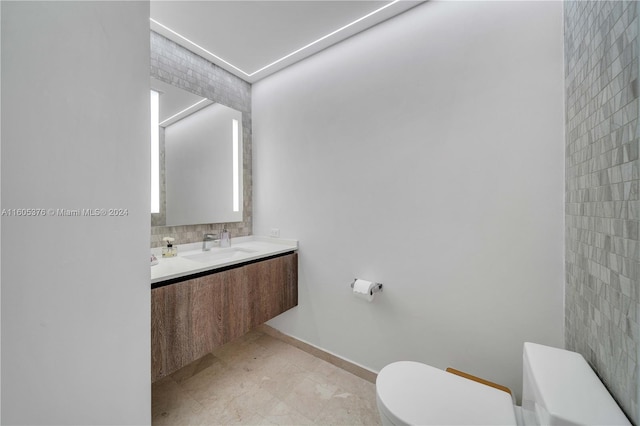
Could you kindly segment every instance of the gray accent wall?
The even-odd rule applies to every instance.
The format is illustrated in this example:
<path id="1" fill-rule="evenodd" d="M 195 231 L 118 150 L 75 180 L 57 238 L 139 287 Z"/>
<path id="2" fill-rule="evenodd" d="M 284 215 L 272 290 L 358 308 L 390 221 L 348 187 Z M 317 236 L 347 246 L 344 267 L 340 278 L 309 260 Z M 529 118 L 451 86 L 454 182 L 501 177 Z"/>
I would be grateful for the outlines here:
<path id="1" fill-rule="evenodd" d="M 638 122 L 638 22 L 636 2 L 572 2 L 565 2 L 565 79 L 566 101 L 566 208 L 565 221 L 566 255 L 565 338 L 567 348 L 581 353 L 592 366 L 626 413 L 637 424 L 640 420 L 638 409 L 638 350 L 640 344 L 639 233 L 640 203 L 639 199 Z"/>
<path id="2" fill-rule="evenodd" d="M 151 247 L 158 247 L 162 245 L 162 237 L 169 236 L 176 238 L 176 244 L 181 244 L 201 241 L 204 233 L 220 231 L 224 227 L 231 232 L 232 237 L 245 236 L 252 234 L 252 137 L 251 114 L 251 85 L 243 80 L 162 36 L 151 31 L 151 76 L 180 88 L 242 112 L 243 140 L 243 221 L 234 223 L 204 224 L 167 227 L 165 226 L 151 226 Z M 156 225 L 153 219 L 162 220 L 162 218 L 153 218 L 152 225 Z"/>

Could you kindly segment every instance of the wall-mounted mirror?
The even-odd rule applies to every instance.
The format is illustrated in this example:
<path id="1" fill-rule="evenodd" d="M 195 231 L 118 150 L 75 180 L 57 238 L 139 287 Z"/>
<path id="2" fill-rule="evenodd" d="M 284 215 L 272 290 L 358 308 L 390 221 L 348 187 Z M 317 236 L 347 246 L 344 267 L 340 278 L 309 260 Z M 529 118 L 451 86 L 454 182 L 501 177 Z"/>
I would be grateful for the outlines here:
<path id="1" fill-rule="evenodd" d="M 233 109 L 152 78 L 151 83 L 152 127 L 152 226 L 170 226 L 215 223 L 239 222 L 243 220 L 242 179 L 242 113 Z"/>

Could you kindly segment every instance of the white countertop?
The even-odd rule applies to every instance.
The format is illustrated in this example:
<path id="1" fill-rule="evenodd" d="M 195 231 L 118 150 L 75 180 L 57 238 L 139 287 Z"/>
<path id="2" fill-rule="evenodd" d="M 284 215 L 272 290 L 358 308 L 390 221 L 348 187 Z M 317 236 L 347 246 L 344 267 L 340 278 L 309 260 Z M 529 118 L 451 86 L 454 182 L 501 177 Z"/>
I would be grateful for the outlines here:
<path id="1" fill-rule="evenodd" d="M 213 247 L 210 251 L 202 252 L 202 242 L 178 245 L 178 256 L 171 258 L 161 258 L 161 247 L 151 249 L 151 253 L 155 255 L 159 261 L 158 265 L 151 266 L 151 284 L 202 272 L 221 268 L 283 253 L 289 252 L 298 249 L 298 241 L 285 239 L 253 236 L 232 238 L 230 248 Z"/>

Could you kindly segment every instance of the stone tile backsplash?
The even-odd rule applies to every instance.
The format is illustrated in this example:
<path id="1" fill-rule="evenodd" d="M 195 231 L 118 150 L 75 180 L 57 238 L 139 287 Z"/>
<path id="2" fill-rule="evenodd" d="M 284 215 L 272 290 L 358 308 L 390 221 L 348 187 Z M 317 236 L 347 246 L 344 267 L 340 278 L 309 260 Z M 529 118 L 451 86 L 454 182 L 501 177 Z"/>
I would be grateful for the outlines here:
<path id="1" fill-rule="evenodd" d="M 180 88 L 242 112 L 243 140 L 243 221 L 223 224 L 206 224 L 175 226 L 171 227 L 157 225 L 165 222 L 162 215 L 152 215 L 151 247 L 163 246 L 162 237 L 169 236 L 176 238 L 176 245 L 201 241 L 204 233 L 217 232 L 225 228 L 231 232 L 232 237 L 245 236 L 252 234 L 252 155 L 251 102 L 251 85 L 223 69 L 160 35 L 152 31 L 150 60 L 151 66 L 151 76 Z M 165 199 L 161 194 L 161 204 Z"/>
<path id="2" fill-rule="evenodd" d="M 638 140 L 638 60 L 639 56 L 637 3 L 633 1 L 569 1 L 564 6 L 565 32 L 565 72 L 566 144 L 565 167 L 566 178 L 565 245 L 566 278 L 565 293 L 565 338 L 567 348 L 581 353 L 594 369 L 626 413 L 637 425 L 640 421 L 638 410 L 638 353 L 640 345 L 640 293 L 639 274 L 640 260 L 639 223 L 640 216 Z"/>

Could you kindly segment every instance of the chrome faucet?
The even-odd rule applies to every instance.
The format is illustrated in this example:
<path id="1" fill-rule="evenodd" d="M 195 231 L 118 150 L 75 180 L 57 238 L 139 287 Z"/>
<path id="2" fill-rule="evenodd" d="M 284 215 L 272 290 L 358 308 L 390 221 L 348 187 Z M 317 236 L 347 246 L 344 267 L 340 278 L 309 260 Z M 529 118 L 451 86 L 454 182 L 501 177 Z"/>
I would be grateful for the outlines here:
<path id="1" fill-rule="evenodd" d="M 204 251 L 208 251 L 215 245 L 216 241 L 219 241 L 217 237 L 218 237 L 217 234 L 207 233 L 203 235 L 203 241 L 202 250 Z M 211 243 L 210 245 L 208 244 Z"/>

